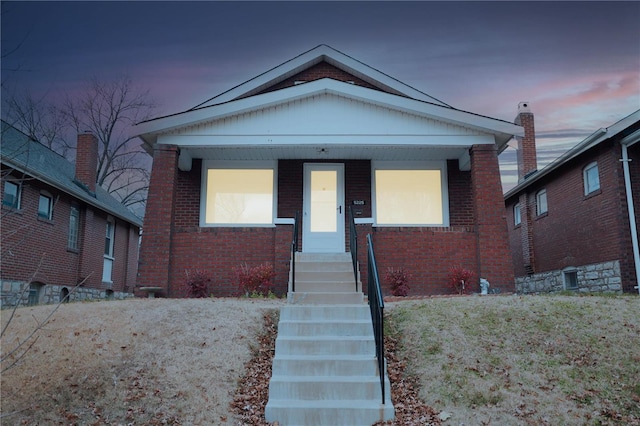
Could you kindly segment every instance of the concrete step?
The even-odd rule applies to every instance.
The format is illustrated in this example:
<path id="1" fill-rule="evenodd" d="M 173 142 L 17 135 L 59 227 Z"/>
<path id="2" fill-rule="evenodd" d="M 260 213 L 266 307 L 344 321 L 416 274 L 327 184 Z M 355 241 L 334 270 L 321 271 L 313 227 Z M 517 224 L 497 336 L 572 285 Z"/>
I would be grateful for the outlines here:
<path id="1" fill-rule="evenodd" d="M 272 373 L 273 376 L 280 376 L 284 375 L 301 376 L 378 376 L 377 361 L 374 354 L 357 356 L 351 355 L 282 355 L 278 354 L 273 358 Z"/>
<path id="2" fill-rule="evenodd" d="M 345 399 L 341 400 L 317 401 L 290 399 L 292 400 L 269 400 L 265 408 L 265 417 L 267 422 L 278 421 L 281 426 L 304 426 L 308 425 L 321 426 L 369 426 L 377 422 L 394 419 L 394 410 L 390 400 L 383 406 L 380 401 Z"/>
<path id="3" fill-rule="evenodd" d="M 342 305 L 364 304 L 364 297 L 362 293 L 348 292 L 341 293 L 329 292 L 296 292 L 294 293 L 288 293 L 288 303 L 292 304 L 307 305 L 325 305 L 329 304 L 333 305 L 337 305 L 344 304 Z"/>
<path id="4" fill-rule="evenodd" d="M 295 292 L 336 292 L 340 293 L 356 291 L 356 286 L 352 276 L 351 279 L 341 280 L 324 280 L 320 279 L 316 280 L 296 280 L 295 285 Z"/>
<path id="5" fill-rule="evenodd" d="M 323 270 L 309 271 L 299 270 L 296 266 L 296 283 L 305 281 L 316 282 L 331 282 L 335 281 L 340 282 L 355 282 L 353 271 L 336 271 L 331 269 Z"/>
<path id="6" fill-rule="evenodd" d="M 303 336 L 296 336 L 292 337 L 284 336 L 276 338 L 276 346 L 275 350 L 276 354 L 293 355 L 334 355 L 347 354 L 358 355 L 375 354 L 375 344 L 373 336 Z"/>
<path id="7" fill-rule="evenodd" d="M 352 262 L 351 253 L 309 253 L 297 252 L 295 258 L 296 261 L 301 262 Z"/>
<path id="8" fill-rule="evenodd" d="M 281 308 L 280 316 L 280 320 L 323 320 L 327 319 L 342 320 L 371 320 L 371 316 L 368 305 L 362 303 L 357 304 L 349 304 L 335 305 L 331 304 L 317 305 L 287 305 Z"/>
<path id="9" fill-rule="evenodd" d="M 353 277 L 353 266 L 350 260 L 348 262 L 344 261 L 336 262 L 329 262 L 323 261 L 319 262 L 311 261 L 297 261 L 296 266 L 296 273 L 301 272 L 321 272 L 326 271 L 345 272 L 350 273 Z"/>
<path id="10" fill-rule="evenodd" d="M 372 331 L 372 324 L 371 320 L 297 320 L 293 321 L 280 321 L 278 327 L 278 335 L 283 337 L 288 336 L 370 336 Z"/>
<path id="11" fill-rule="evenodd" d="M 325 376 L 321 377 L 305 376 L 277 376 L 273 375 L 269 385 L 269 395 L 273 395 L 274 399 L 324 400 L 341 400 L 346 398 L 353 399 L 366 399 L 381 401 L 381 390 L 380 381 L 378 376 Z"/>

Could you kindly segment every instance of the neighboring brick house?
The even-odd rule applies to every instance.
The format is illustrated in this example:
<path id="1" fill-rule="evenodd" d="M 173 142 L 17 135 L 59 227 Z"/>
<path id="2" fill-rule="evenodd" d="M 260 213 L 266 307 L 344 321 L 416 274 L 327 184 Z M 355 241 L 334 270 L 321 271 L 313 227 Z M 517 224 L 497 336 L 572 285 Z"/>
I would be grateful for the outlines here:
<path id="1" fill-rule="evenodd" d="M 2 205 L 0 277 L 2 307 L 24 304 L 52 303 L 64 300 L 80 300 L 129 297 L 133 294 L 137 271 L 139 233 L 142 221 L 102 188 L 96 185 L 96 173 L 98 157 L 98 141 L 94 135 L 87 133 L 78 136 L 76 169 L 72 163 L 3 121 L 1 140 L 2 182 Z"/>
<path id="2" fill-rule="evenodd" d="M 497 155 L 514 135 L 523 135 L 522 128 L 512 123 L 458 110 L 323 44 L 292 59 L 189 110 L 138 124 L 138 133 L 154 158 L 142 245 L 138 286 L 161 286 L 166 296 L 178 296 L 187 270 L 205 270 L 211 277 L 213 295 L 235 295 L 234 269 L 245 263 L 251 266 L 264 262 L 275 264 L 277 293 L 287 291 L 293 219 L 299 210 L 302 252 L 349 252 L 349 208 L 354 208 L 359 240 L 359 260 L 363 283 L 366 279 L 366 234 L 373 236 L 381 277 L 388 267 L 404 267 L 413 277 L 410 294 L 448 294 L 447 277 L 451 266 L 465 266 L 490 281 L 492 286 L 512 291 L 514 286 Z"/>
<path id="3" fill-rule="evenodd" d="M 605 129 L 600 129 L 541 170 L 537 170 L 534 118 L 528 105 L 521 104 L 517 122 L 522 122 L 526 135 L 519 142 L 519 184 L 504 195 L 509 227 L 509 235 L 518 292 L 524 293 L 569 290 L 588 292 L 594 291 L 633 292 L 639 282 L 638 228 L 640 207 L 640 138 L 640 110 Z"/>

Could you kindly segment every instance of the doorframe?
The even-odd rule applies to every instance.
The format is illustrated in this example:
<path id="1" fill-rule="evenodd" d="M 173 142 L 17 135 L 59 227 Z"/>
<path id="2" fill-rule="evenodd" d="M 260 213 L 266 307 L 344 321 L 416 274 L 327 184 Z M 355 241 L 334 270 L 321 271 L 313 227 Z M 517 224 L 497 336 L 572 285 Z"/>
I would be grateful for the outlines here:
<path id="1" fill-rule="evenodd" d="M 346 252 L 346 241 L 345 234 L 346 230 L 345 219 L 346 215 L 345 208 L 345 197 L 346 193 L 345 182 L 345 164 L 337 162 L 324 162 L 320 163 L 314 162 L 305 162 L 303 165 L 303 203 L 302 226 L 302 252 L 316 252 L 318 253 L 325 252 L 329 253 Z M 335 250 L 325 251 L 321 251 L 315 250 L 309 251 L 307 242 L 312 238 L 309 226 L 310 190 L 310 175 L 312 170 L 321 170 L 324 168 L 337 171 L 337 203 L 341 210 L 337 215 L 337 233 L 336 238 L 338 239 Z"/>

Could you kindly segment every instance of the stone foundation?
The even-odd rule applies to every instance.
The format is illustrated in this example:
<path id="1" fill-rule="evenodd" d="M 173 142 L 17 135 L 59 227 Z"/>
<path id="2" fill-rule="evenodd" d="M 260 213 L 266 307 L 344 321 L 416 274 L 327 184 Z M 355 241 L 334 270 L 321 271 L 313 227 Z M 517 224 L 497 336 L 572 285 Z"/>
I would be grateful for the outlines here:
<path id="1" fill-rule="evenodd" d="M 133 293 L 117 292 L 106 289 L 99 289 L 80 287 L 75 288 L 70 286 L 45 285 L 40 288 L 38 296 L 38 304 L 50 304 L 59 303 L 62 298 L 63 288 L 69 292 L 68 302 L 86 301 L 94 301 L 110 299 L 116 299 L 120 300 L 134 297 Z M 24 286 L 29 286 L 29 284 L 24 282 L 10 281 L 0 281 L 0 307 L 4 309 L 18 305 L 25 306 L 29 306 L 29 289 L 24 290 Z"/>
<path id="2" fill-rule="evenodd" d="M 549 271 L 528 276 L 516 277 L 516 291 L 519 293 L 538 293 L 557 292 L 567 290 L 571 290 L 581 292 L 622 292 L 622 282 L 619 261 L 613 261 L 596 264 L 586 265 L 560 270 Z M 575 270 L 577 278 L 577 288 L 567 288 L 565 284 L 564 273 Z"/>

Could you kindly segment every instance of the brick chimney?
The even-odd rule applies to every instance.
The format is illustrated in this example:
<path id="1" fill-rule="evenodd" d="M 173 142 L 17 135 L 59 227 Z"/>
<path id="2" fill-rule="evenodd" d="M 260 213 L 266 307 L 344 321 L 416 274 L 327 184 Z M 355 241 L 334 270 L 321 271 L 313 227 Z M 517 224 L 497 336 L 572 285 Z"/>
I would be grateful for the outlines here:
<path id="1" fill-rule="evenodd" d="M 87 187 L 90 191 L 95 193 L 96 188 L 98 155 L 98 142 L 97 137 L 92 133 L 88 131 L 78 135 L 77 140 L 76 166 L 75 173 L 75 180 Z"/>
<path id="2" fill-rule="evenodd" d="M 531 111 L 529 102 L 520 102 L 518 106 L 518 114 L 515 120 L 515 124 L 522 126 L 524 129 L 524 137 L 517 137 L 518 145 L 517 155 L 518 173 L 518 181 L 520 182 L 531 173 L 537 170 L 537 163 L 534 120 L 534 116 Z"/>

